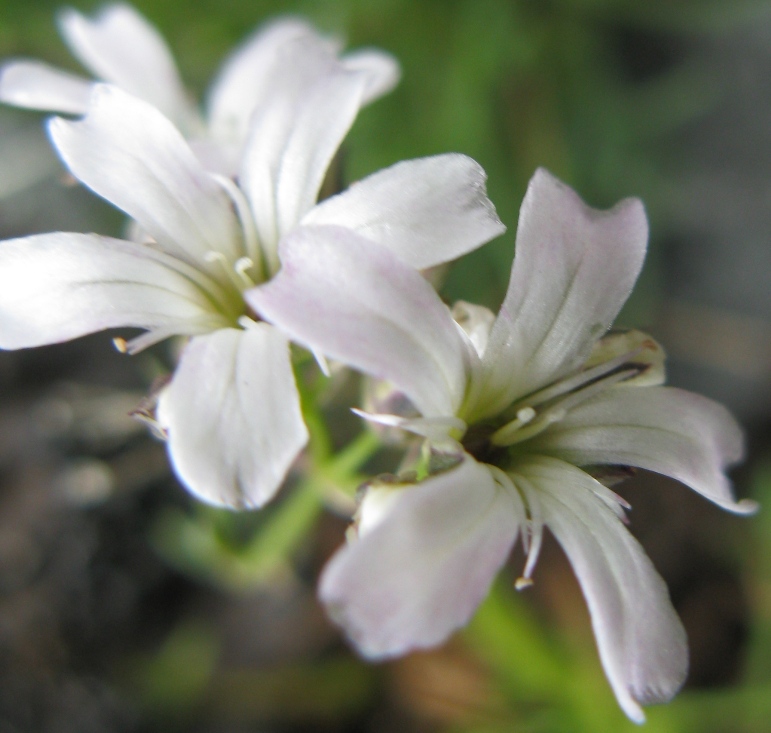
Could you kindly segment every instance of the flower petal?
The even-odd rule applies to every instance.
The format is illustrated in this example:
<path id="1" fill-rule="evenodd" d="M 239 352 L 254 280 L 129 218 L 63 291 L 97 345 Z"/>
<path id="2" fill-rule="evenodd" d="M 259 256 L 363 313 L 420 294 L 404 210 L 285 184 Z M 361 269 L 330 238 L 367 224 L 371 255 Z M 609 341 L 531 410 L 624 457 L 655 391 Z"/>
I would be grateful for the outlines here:
<path id="1" fill-rule="evenodd" d="M 470 303 L 466 301 L 457 301 L 453 304 L 452 311 L 453 318 L 467 336 L 481 360 L 488 345 L 490 331 L 495 321 L 495 314 L 486 307 Z"/>
<path id="2" fill-rule="evenodd" d="M 223 319 L 214 312 L 204 289 L 186 276 L 184 265 L 149 247 L 95 235 L 63 233 L 52 233 L 0 242 L 0 348 L 17 349 L 64 341 L 108 328 L 130 326 L 181 334 L 200 333 L 222 325 Z"/>
<path id="3" fill-rule="evenodd" d="M 483 392 L 485 402 L 477 407 L 477 418 L 497 413 L 513 401 L 579 367 L 588 356 L 594 343 L 608 328 L 631 291 L 644 260 L 648 231 L 644 208 L 638 199 L 626 199 L 608 211 L 597 211 L 586 206 L 574 191 L 541 168 L 533 177 L 521 208 L 514 262 L 507 294 L 492 332 L 486 353 L 487 381 Z"/>
<path id="4" fill-rule="evenodd" d="M 405 489 L 367 533 L 338 551 L 326 567 L 320 579 L 319 595 L 334 620 L 341 625 L 361 653 L 370 658 L 391 657 L 415 649 L 437 645 L 467 622 L 488 591 L 494 576 L 507 559 L 523 518 L 515 497 L 497 484 L 487 468 L 467 456 L 460 466 Z"/>
<path id="5" fill-rule="evenodd" d="M 687 485 L 722 508 L 739 513 L 750 513 L 756 509 L 754 502 L 744 500 L 737 503 L 733 497 L 731 485 L 724 472 L 726 468 L 743 457 L 743 440 L 740 427 L 724 407 L 700 395 L 670 387 L 629 388 L 619 385 L 572 409 L 565 418 L 528 443 L 528 450 L 547 453 L 578 465 L 602 464 L 635 466 L 671 476 Z"/>
<path id="6" fill-rule="evenodd" d="M 168 450 L 176 473 L 189 490 L 200 499 L 211 504 L 239 509 L 257 508 L 271 499 L 280 487 L 291 465 L 307 441 L 307 432 L 302 417 L 286 339 L 275 329 L 265 324 L 256 324 L 246 330 L 224 329 L 193 339 L 186 347 L 171 383 L 161 394 L 158 405 L 157 419 L 168 434 Z"/>
<path id="7" fill-rule="evenodd" d="M 639 544 L 608 505 L 595 493 L 595 480 L 579 469 L 557 460 L 542 457 L 517 467 L 517 472 L 537 488 L 544 520 L 566 552 L 588 604 L 601 661 L 619 703 L 627 715 L 638 724 L 646 719 L 639 705 L 669 701 L 680 688 L 686 676 L 688 660 L 686 635 L 670 601 L 666 586 Z"/>
<path id="8" fill-rule="evenodd" d="M 341 60 L 345 67 L 352 71 L 362 71 L 366 73 L 367 83 L 364 92 L 362 103 L 366 104 L 390 92 L 399 82 L 401 75 L 400 66 L 394 57 L 387 53 L 377 49 L 362 49 L 345 54 Z"/>
<path id="9" fill-rule="evenodd" d="M 95 192 L 126 212 L 169 253 L 200 267 L 211 268 L 206 263 L 207 252 L 219 251 L 234 261 L 242 255 L 238 222 L 229 199 L 221 187 L 202 167 L 176 128 L 152 106 L 112 86 L 99 84 L 94 87 L 88 114 L 81 120 L 72 122 L 57 117 L 50 121 L 50 134 L 59 153 L 73 174 Z"/>
<path id="10" fill-rule="evenodd" d="M 38 61 L 16 60 L 4 64 L 0 70 L 0 101 L 14 106 L 38 110 L 79 115 L 86 112 L 93 83 L 86 80 Z"/>
<path id="11" fill-rule="evenodd" d="M 130 93 L 152 104 L 177 124 L 184 125 L 189 122 L 192 111 L 188 102 L 172 56 L 164 40 L 155 28 L 129 5 L 113 4 L 105 7 L 93 20 L 70 8 L 60 14 L 60 30 L 72 52 L 97 78 L 115 84 Z"/>
<path id="12" fill-rule="evenodd" d="M 282 269 L 271 281 L 246 293 L 245 298 L 263 317 L 274 323 L 292 338 L 316 351 L 389 381 L 404 392 L 426 417 L 454 415 L 465 391 L 465 345 L 449 311 L 432 288 L 418 272 L 408 267 L 386 250 L 346 229 L 335 227 L 299 227 L 282 241 Z"/>
<path id="13" fill-rule="evenodd" d="M 256 107 L 244 156 L 241 181 L 251 204 L 260 238 L 273 265 L 277 266 L 276 249 L 279 238 L 297 224 L 302 216 L 314 204 L 328 166 L 343 138 L 352 124 L 361 105 L 367 76 L 363 73 L 347 71 L 331 53 L 320 47 L 307 48 L 293 42 L 282 48 L 282 61 L 273 92 Z"/>
<path id="14" fill-rule="evenodd" d="M 281 51 L 286 44 L 297 43 L 307 48 L 318 47 L 334 53 L 337 47 L 322 37 L 307 23 L 299 18 L 283 17 L 261 26 L 227 58 L 220 72 L 211 87 L 208 104 L 210 133 L 222 143 L 233 143 L 240 147 L 245 142 L 252 114 L 259 103 L 267 100 L 275 93 L 282 93 L 278 83 L 287 70 L 281 68 L 285 58 Z"/>
<path id="15" fill-rule="evenodd" d="M 493 205 L 486 195 L 484 170 L 472 159 L 460 154 L 447 154 L 401 162 L 353 184 L 347 191 L 326 200 L 310 210 L 303 220 L 302 224 L 329 224 L 347 227 L 387 247 L 410 265 L 418 269 L 425 269 L 461 256 L 504 232 L 505 228 L 498 218 Z"/>

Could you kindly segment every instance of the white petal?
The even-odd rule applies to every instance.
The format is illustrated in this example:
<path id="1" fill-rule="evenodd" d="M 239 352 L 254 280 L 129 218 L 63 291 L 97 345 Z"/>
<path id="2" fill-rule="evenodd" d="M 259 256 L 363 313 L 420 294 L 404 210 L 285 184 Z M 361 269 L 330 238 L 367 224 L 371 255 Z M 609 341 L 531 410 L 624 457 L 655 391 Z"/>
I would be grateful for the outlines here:
<path id="1" fill-rule="evenodd" d="M 541 168 L 533 177 L 521 208 L 514 261 L 508 291 L 492 333 L 485 357 L 488 368 L 488 378 L 478 416 L 493 414 L 513 401 L 579 367 L 588 356 L 594 343 L 608 328 L 631 291 L 644 259 L 648 230 L 644 209 L 639 199 L 626 199 L 608 211 L 597 211 L 586 206 L 575 192 Z"/>
<path id="2" fill-rule="evenodd" d="M 419 273 L 405 265 L 388 251 L 348 230 L 336 227 L 300 227 L 282 241 L 282 269 L 269 283 L 246 292 L 245 298 L 263 317 L 274 323 L 292 338 L 316 351 L 355 367 L 373 376 L 388 380 L 410 398 L 425 417 L 452 416 L 462 400 L 465 389 L 464 344 L 449 311 L 431 287 Z"/>
<path id="3" fill-rule="evenodd" d="M 68 114 L 84 114 L 87 109 L 92 83 L 81 78 L 38 61 L 15 60 L 4 64 L 0 70 L 0 101 L 19 107 Z"/>
<path id="4" fill-rule="evenodd" d="M 460 154 L 448 154 L 398 163 L 374 174 L 351 186 L 347 191 L 328 199 L 309 211 L 302 224 L 330 224 L 348 227 L 387 247 L 414 268 L 423 269 L 454 259 L 476 248 L 506 231 L 486 194 L 484 170 L 472 159 Z"/>
<path id="5" fill-rule="evenodd" d="M 308 47 L 320 47 L 334 53 L 335 46 L 321 37 L 304 21 L 298 18 L 284 17 L 262 26 L 234 51 L 226 60 L 211 89 L 208 107 L 211 134 L 221 142 L 232 143 L 240 147 L 246 140 L 250 119 L 259 102 L 264 102 L 277 92 L 281 93 L 278 83 L 286 72 L 279 67 L 285 61 L 280 49 L 287 44 L 295 42 Z"/>
<path id="6" fill-rule="evenodd" d="M 328 166 L 340 143 L 350 127 L 361 105 L 366 76 L 361 73 L 346 71 L 331 53 L 319 47 L 308 48 L 292 42 L 282 48 L 280 70 L 274 79 L 275 87 L 270 96 L 260 102 L 255 110 L 243 162 L 241 182 L 249 198 L 261 240 L 273 261 L 279 237 L 291 229 L 314 203 Z"/>
<path id="7" fill-rule="evenodd" d="M 535 460 L 516 469 L 538 490 L 545 521 L 567 554 L 588 604 L 601 661 L 621 707 L 632 720 L 639 723 L 645 721 L 640 705 L 669 701 L 678 690 L 686 677 L 688 659 L 685 632 L 671 604 L 666 586 L 639 544 L 614 513 L 594 492 L 595 480 L 582 471 L 560 461 L 545 458 Z"/>
<path id="8" fill-rule="evenodd" d="M 64 341 L 108 328 L 128 326 L 186 334 L 201 333 L 221 325 L 223 319 L 215 313 L 203 289 L 185 276 L 185 265 L 148 247 L 95 235 L 53 233 L 0 242 L 0 348 L 17 349 Z"/>
<path id="9" fill-rule="evenodd" d="M 292 129 L 284 150 L 277 182 L 277 200 L 279 235 L 289 231 L 315 203 L 328 167 L 343 139 L 353 123 L 362 103 L 366 79 L 364 74 L 336 69 L 313 86 L 303 104 L 298 108 Z"/>
<path id="10" fill-rule="evenodd" d="M 281 485 L 292 463 L 307 441 L 307 432 L 302 417 L 286 339 L 275 329 L 264 323 L 244 330 L 226 329 L 195 338 L 187 345 L 169 386 L 162 392 L 158 406 L 158 422 L 168 433 L 168 449 L 176 474 L 191 492 L 206 503 L 240 509 L 259 507 L 272 498 Z"/>
<path id="11" fill-rule="evenodd" d="M 405 489 L 376 525 L 364 536 L 339 550 L 326 567 L 320 580 L 319 595 L 331 615 L 344 629 L 361 653 L 370 658 L 391 657 L 415 649 L 437 645 L 466 623 L 487 593 L 495 575 L 507 558 L 523 518 L 512 495 L 496 484 L 486 467 L 467 456 L 460 466 Z"/>
<path id="12" fill-rule="evenodd" d="M 97 78 L 112 83 L 152 104 L 177 124 L 185 125 L 189 120 L 191 111 L 172 56 L 165 42 L 156 29 L 131 7 L 124 4 L 113 4 L 107 6 L 92 20 L 73 9 L 64 10 L 59 17 L 62 35 L 73 53 Z"/>
<path id="13" fill-rule="evenodd" d="M 745 501 L 737 502 L 733 497 L 731 485 L 724 472 L 726 467 L 741 459 L 744 451 L 741 429 L 727 410 L 719 404 L 699 395 L 671 387 L 627 388 L 621 385 L 605 392 L 571 410 L 565 418 L 528 443 L 528 450 L 546 452 L 578 465 L 603 464 L 636 466 L 670 476 L 684 483 L 721 507 L 733 512 L 748 513 L 756 509 L 754 502 Z"/>
<path id="14" fill-rule="evenodd" d="M 363 104 L 366 104 L 390 92 L 399 82 L 401 73 L 398 61 L 388 53 L 375 49 L 361 49 L 344 55 L 341 60 L 346 68 L 353 71 L 364 71 L 367 76 L 367 83 L 364 91 Z"/>
<path id="15" fill-rule="evenodd" d="M 169 253 L 194 264 L 205 267 L 206 253 L 217 250 L 234 261 L 241 256 L 239 226 L 229 199 L 220 186 L 202 167 L 176 128 L 153 107 L 113 86 L 95 85 L 88 114 L 81 120 L 74 122 L 55 117 L 50 123 L 50 134 L 59 153 L 73 174 L 86 185 L 128 214 Z"/>
<path id="16" fill-rule="evenodd" d="M 484 355 L 488 344 L 490 331 L 495 321 L 495 314 L 486 307 L 463 301 L 458 301 L 453 304 L 452 313 L 454 319 L 465 333 L 480 358 Z"/>

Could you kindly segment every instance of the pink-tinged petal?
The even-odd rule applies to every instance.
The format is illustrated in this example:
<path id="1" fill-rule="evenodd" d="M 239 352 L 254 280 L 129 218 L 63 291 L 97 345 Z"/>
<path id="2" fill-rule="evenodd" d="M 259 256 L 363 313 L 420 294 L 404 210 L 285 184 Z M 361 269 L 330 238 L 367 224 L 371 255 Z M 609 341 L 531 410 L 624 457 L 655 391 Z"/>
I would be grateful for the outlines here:
<path id="1" fill-rule="evenodd" d="M 574 191 L 541 168 L 532 179 L 521 208 L 510 285 L 486 350 L 487 376 L 483 403 L 477 407 L 477 417 L 494 414 L 514 400 L 542 387 L 581 365 L 587 358 L 595 341 L 606 331 L 629 295 L 643 263 L 648 235 L 647 221 L 641 201 L 634 199 L 624 200 L 606 212 L 588 208 Z"/>
<path id="2" fill-rule="evenodd" d="M 246 140 L 251 117 L 258 104 L 267 102 L 274 93 L 283 94 L 280 84 L 288 70 L 282 69 L 286 56 L 281 50 L 294 43 L 309 49 L 318 47 L 331 53 L 337 51 L 336 46 L 317 34 L 309 24 L 299 18 L 283 17 L 262 26 L 234 51 L 226 60 L 218 76 L 212 85 L 208 104 L 210 132 L 219 141 L 241 147 Z"/>
<path id="3" fill-rule="evenodd" d="M 68 114 L 80 115 L 86 112 L 93 83 L 86 80 L 38 61 L 16 60 L 4 64 L 0 70 L 0 101 L 17 107 Z"/>
<path id="4" fill-rule="evenodd" d="M 400 67 L 397 60 L 388 53 L 375 49 L 362 49 L 345 54 L 341 60 L 348 70 L 365 72 L 367 81 L 363 97 L 363 104 L 367 104 L 390 92 L 399 82 L 401 75 Z"/>
<path id="5" fill-rule="evenodd" d="M 363 73 L 337 69 L 317 82 L 309 91 L 307 99 L 298 110 L 291 133 L 286 143 L 277 180 L 277 201 L 279 236 L 297 225 L 303 214 L 315 204 L 320 189 L 330 163 L 361 108 L 367 79 Z"/>
<path id="6" fill-rule="evenodd" d="M 277 330 L 264 323 L 243 330 L 225 329 L 192 339 L 185 349 L 170 385 L 160 395 L 157 414 L 158 421 L 168 435 L 168 449 L 175 472 L 192 494 L 210 504 L 238 509 L 258 508 L 272 498 L 281 486 L 293 462 L 307 441 L 307 432 L 302 417 L 287 341 Z"/>
<path id="7" fill-rule="evenodd" d="M 265 319 L 274 323 L 292 338 L 318 352 L 390 382 L 404 392 L 415 404 L 425 417 L 452 416 L 462 400 L 465 389 L 465 345 L 449 311 L 432 288 L 419 273 L 404 264 L 389 251 L 345 229 L 334 227 L 300 227 L 282 241 L 282 269 L 271 281 L 246 293 L 245 298 Z"/>
<path id="8" fill-rule="evenodd" d="M 314 203 L 330 162 L 345 135 L 352 124 L 361 105 L 366 79 L 364 73 L 347 71 L 330 52 L 320 47 L 307 47 L 292 43 L 282 48 L 282 62 L 275 77 L 275 90 L 255 108 L 242 166 L 241 183 L 250 201 L 259 235 L 275 270 L 277 263 L 276 248 L 280 237 L 294 227 Z"/>
<path id="9" fill-rule="evenodd" d="M 303 224 L 327 224 L 347 227 L 390 249 L 409 265 L 418 269 L 425 269 L 454 259 L 476 248 L 506 231 L 486 193 L 484 170 L 472 159 L 460 154 L 446 154 L 427 158 L 401 162 L 353 184 L 347 191 L 326 200 L 309 211 L 303 219 Z"/>
<path id="10" fill-rule="evenodd" d="M 466 623 L 487 593 L 496 574 L 507 558 L 523 520 L 516 498 L 505 488 L 497 484 L 487 467 L 466 456 L 460 466 L 404 489 L 392 504 L 377 507 L 377 521 L 366 523 L 374 526 L 337 552 L 326 567 L 320 580 L 319 595 L 334 620 L 341 625 L 360 652 L 368 658 L 385 658 L 440 644 L 454 631 Z"/>
<path id="11" fill-rule="evenodd" d="M 114 4 L 106 6 L 93 20 L 71 8 L 60 13 L 60 30 L 72 52 L 97 78 L 114 84 L 155 106 L 175 123 L 183 126 L 189 122 L 192 112 L 172 56 L 164 40 L 155 28 L 129 5 Z"/>
<path id="12" fill-rule="evenodd" d="M 170 254 L 202 267 L 207 267 L 206 254 L 212 251 L 222 252 L 233 261 L 242 256 L 239 225 L 230 200 L 221 187 L 203 168 L 177 129 L 154 107 L 110 85 L 95 85 L 88 114 L 80 121 L 69 121 L 55 117 L 50 123 L 50 134 L 60 155 L 72 173 L 88 187 L 127 213 Z"/>
<path id="13" fill-rule="evenodd" d="M 723 471 L 743 457 L 743 439 L 740 427 L 726 409 L 714 401 L 693 393 L 670 387 L 648 387 L 634 388 L 621 385 L 604 392 L 571 410 L 565 418 L 528 443 L 528 451 L 546 452 L 577 465 L 605 464 L 635 466 L 667 475 L 679 480 L 722 508 L 739 513 L 750 513 L 756 510 L 756 503 L 746 500 L 738 502 L 734 499 L 730 482 Z"/>
<path id="14" fill-rule="evenodd" d="M 205 290 L 206 280 L 190 272 L 190 268 L 149 247 L 95 235 L 60 233 L 52 233 L 0 242 L 0 348 L 17 349 L 65 341 L 87 334 L 114 327 L 138 327 L 167 333 L 188 334 L 201 333 L 223 325 L 224 319 L 213 311 L 210 297 Z"/>
<path id="15" fill-rule="evenodd" d="M 640 704 L 667 702 L 679 690 L 687 674 L 688 659 L 686 635 L 670 601 L 666 586 L 639 544 L 627 530 L 614 512 L 595 492 L 595 480 L 579 469 L 554 459 L 540 458 L 518 467 L 517 471 L 538 490 L 544 520 L 562 546 L 571 563 L 588 605 L 601 661 L 619 703 L 626 714 L 638 724 L 645 720 Z"/>

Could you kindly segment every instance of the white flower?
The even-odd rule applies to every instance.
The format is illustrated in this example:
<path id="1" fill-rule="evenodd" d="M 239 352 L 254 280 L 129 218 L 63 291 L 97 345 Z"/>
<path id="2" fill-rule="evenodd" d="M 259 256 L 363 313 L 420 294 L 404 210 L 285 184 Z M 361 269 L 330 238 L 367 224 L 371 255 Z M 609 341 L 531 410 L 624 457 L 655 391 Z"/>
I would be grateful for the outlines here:
<path id="1" fill-rule="evenodd" d="M 273 496 L 307 438 L 292 370 L 287 339 L 278 329 L 257 320 L 244 301 L 243 291 L 272 277 L 278 268 L 277 247 L 281 237 L 309 222 L 332 222 L 350 232 L 361 232 L 394 251 L 412 267 L 427 267 L 451 259 L 498 235 L 503 229 L 484 191 L 484 171 L 468 157 L 453 154 L 404 162 L 370 176 L 340 194 L 314 206 L 327 167 L 367 94 L 368 74 L 344 67 L 327 50 L 298 48 L 290 60 L 297 72 L 308 66 L 322 71 L 308 87 L 284 85 L 254 123 L 238 183 L 207 173 L 173 124 L 151 105 L 107 84 L 95 86 L 87 115 L 80 120 L 52 119 L 49 134 L 72 175 L 129 215 L 150 238 L 143 244 L 76 232 L 46 234 L 0 242 L 0 348 L 16 349 L 63 341 L 107 328 L 134 326 L 147 331 L 123 346 L 132 353 L 173 335 L 191 336 L 172 379 L 160 396 L 157 418 L 168 435 L 168 451 L 178 476 L 203 501 L 240 508 L 260 506 Z"/>
<path id="2" fill-rule="evenodd" d="M 262 26 L 228 57 L 209 91 L 204 119 L 185 91 L 171 53 L 157 29 L 128 4 L 106 5 L 93 20 L 70 8 L 59 15 L 61 33 L 74 56 L 98 79 L 115 85 L 155 106 L 173 122 L 191 142 L 196 152 L 208 168 L 229 175 L 238 172 L 240 155 L 248 136 L 250 121 L 288 80 L 287 74 L 293 71 L 289 59 L 298 45 L 312 53 L 322 50 L 337 54 L 340 44 L 319 34 L 300 18 L 280 18 Z M 20 107 L 67 114 L 81 115 L 86 113 L 93 82 L 34 60 L 15 59 L 5 63 L 0 70 L 0 101 Z M 340 61 L 346 69 L 362 71 L 367 77 L 363 102 L 368 102 L 390 91 L 399 80 L 399 68 L 392 56 L 380 51 L 367 49 L 342 56 Z M 315 74 L 316 70 L 307 68 L 304 73 Z"/>
<path id="3" fill-rule="evenodd" d="M 332 558 L 320 581 L 320 597 L 364 655 L 380 659 L 438 643 L 468 621 L 521 532 L 529 557 L 519 586 L 528 584 L 547 525 L 568 554 L 589 606 L 601 660 L 621 706 L 633 721 L 644 720 L 640 704 L 668 700 L 682 684 L 687 668 L 686 638 L 661 579 L 622 521 L 626 503 L 588 472 L 589 467 L 637 466 L 674 477 L 725 509 L 741 513 L 753 511 L 751 502 L 735 502 L 723 470 L 742 456 L 742 435 L 733 418 L 719 404 L 683 390 L 663 387 L 662 354 L 653 340 L 637 332 L 603 337 L 629 294 L 643 263 L 648 227 L 641 202 L 629 199 L 605 213 L 587 208 L 573 191 L 542 170 L 533 177 L 522 207 L 509 288 L 498 317 L 480 307 L 460 303 L 452 314 L 427 283 L 380 248 L 364 248 L 356 235 L 340 229 L 296 232 L 282 243 L 283 270 L 270 282 L 246 295 L 258 312 L 300 342 L 391 383 L 411 400 L 421 416 L 368 415 L 369 419 L 425 436 L 442 465 L 418 483 L 370 488 L 360 508 L 358 535 Z"/>

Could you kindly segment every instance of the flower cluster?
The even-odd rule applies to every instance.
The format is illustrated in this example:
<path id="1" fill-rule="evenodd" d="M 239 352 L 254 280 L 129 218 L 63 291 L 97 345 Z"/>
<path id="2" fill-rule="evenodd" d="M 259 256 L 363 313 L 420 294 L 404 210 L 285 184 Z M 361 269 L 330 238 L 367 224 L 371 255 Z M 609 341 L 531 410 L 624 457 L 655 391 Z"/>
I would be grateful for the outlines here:
<path id="1" fill-rule="evenodd" d="M 144 333 L 117 345 L 132 354 L 174 335 L 187 339 L 174 373 L 159 395 L 156 416 L 176 475 L 191 492 L 205 502 L 237 509 L 260 507 L 276 494 L 308 441 L 289 342 L 376 379 L 389 395 L 377 413 L 357 411 L 366 421 L 397 429 L 422 446 L 409 473 L 366 484 L 349 540 L 333 557 L 320 579 L 320 598 L 363 655 L 379 659 L 438 644 L 469 620 L 520 536 L 528 556 L 518 587 L 530 584 L 546 526 L 569 557 L 588 603 L 601 659 L 618 701 L 630 719 L 643 721 L 642 704 L 669 700 L 683 682 L 687 665 L 686 637 L 660 577 L 624 524 L 626 502 L 608 487 L 631 466 L 672 476 L 728 511 L 750 513 L 754 505 L 734 500 L 724 469 L 742 457 L 742 432 L 726 410 L 709 400 L 664 384 L 663 351 L 641 331 L 609 331 L 642 268 L 649 233 L 642 203 L 627 199 L 608 211 L 590 210 L 573 191 L 542 169 L 534 175 L 522 206 L 509 288 L 498 314 L 464 301 L 448 308 L 421 271 L 466 254 L 505 231 L 485 190 L 485 173 L 471 158 L 452 153 L 395 164 L 318 203 L 327 168 L 361 107 L 394 87 L 399 67 L 388 54 L 372 50 L 342 54 L 338 45 L 298 19 L 279 19 L 261 29 L 226 61 L 202 113 L 188 101 L 169 51 L 156 31 L 131 8 L 117 4 L 91 20 L 71 10 L 61 16 L 62 33 L 74 53 L 101 81 L 89 82 L 34 61 L 9 61 L 0 72 L 0 98 L 7 103 L 66 114 L 47 123 L 53 145 L 73 177 L 128 215 L 128 239 L 60 231 L 0 243 L 0 348 L 17 349 L 64 341 L 104 329 L 136 327 Z"/>

